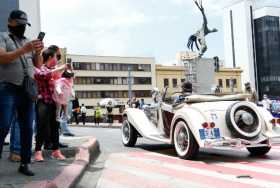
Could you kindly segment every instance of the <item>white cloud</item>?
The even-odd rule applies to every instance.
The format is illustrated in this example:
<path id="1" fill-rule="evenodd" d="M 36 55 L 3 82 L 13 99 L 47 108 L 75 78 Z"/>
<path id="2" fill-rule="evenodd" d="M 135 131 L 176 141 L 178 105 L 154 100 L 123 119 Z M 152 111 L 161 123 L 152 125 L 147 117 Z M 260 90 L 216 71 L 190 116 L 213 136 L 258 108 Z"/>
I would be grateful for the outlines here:
<path id="1" fill-rule="evenodd" d="M 41 0 L 42 14 L 42 29 L 47 32 L 46 39 L 46 45 L 54 43 L 64 46 L 67 46 L 70 52 L 81 53 L 88 53 L 102 55 L 124 55 L 129 47 L 129 42 L 130 34 L 129 29 L 137 27 L 142 24 L 149 22 L 149 19 L 139 10 L 131 5 L 131 1 L 125 0 L 85 0 L 81 1 L 73 0 Z"/>
<path id="2" fill-rule="evenodd" d="M 109 0 L 40 0 L 42 9 L 42 30 L 46 32 L 46 44 L 57 44 L 63 47 L 67 47 L 70 53 L 105 55 L 116 55 L 133 56 L 138 55 L 149 56 L 153 56 L 162 61 L 172 62 L 175 57 L 176 52 L 186 49 L 186 41 L 189 35 L 201 27 L 202 18 L 200 13 L 192 0 Z M 222 56 L 219 49 L 222 44 L 222 26 L 221 15 L 223 4 L 236 0 L 203 0 L 207 16 L 209 19 L 209 28 L 218 27 L 220 32 L 208 38 L 209 49 L 208 52 L 217 55 Z M 280 0 L 268 0 L 266 2 L 275 2 Z M 256 0 L 262 2 L 265 0 Z"/>

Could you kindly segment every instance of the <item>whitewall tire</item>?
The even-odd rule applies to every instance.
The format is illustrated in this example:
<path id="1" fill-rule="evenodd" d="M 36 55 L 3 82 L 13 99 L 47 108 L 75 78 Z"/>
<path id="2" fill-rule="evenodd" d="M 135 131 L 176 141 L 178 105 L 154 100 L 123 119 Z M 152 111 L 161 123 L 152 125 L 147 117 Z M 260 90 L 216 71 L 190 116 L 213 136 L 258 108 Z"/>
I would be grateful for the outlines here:
<path id="1" fill-rule="evenodd" d="M 124 119 L 122 127 L 122 141 L 124 145 L 128 147 L 132 147 L 135 146 L 137 139 L 137 132 L 133 126 L 131 125 L 127 119 Z"/>
<path id="2" fill-rule="evenodd" d="M 179 157 L 183 159 L 192 159 L 196 157 L 198 153 L 199 149 L 199 147 L 192 133 L 185 122 L 184 121 L 180 121 L 176 124 L 173 137 L 174 139 L 174 143 L 176 152 Z"/>

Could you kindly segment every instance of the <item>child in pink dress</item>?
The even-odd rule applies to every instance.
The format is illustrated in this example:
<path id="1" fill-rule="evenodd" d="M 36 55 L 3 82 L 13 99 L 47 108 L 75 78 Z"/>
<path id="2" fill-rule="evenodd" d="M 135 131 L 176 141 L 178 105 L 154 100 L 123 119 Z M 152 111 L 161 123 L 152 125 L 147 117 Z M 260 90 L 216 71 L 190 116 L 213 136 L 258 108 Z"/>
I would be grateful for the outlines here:
<path id="1" fill-rule="evenodd" d="M 70 97 L 74 97 L 73 82 L 74 73 L 70 70 L 66 70 L 59 79 L 55 80 L 55 89 L 53 95 L 53 99 L 56 103 L 56 108 L 57 106 L 56 113 L 56 117 L 57 121 L 66 121 L 69 119 L 67 107 Z M 62 117 L 61 114 L 61 109 L 62 111 Z"/>

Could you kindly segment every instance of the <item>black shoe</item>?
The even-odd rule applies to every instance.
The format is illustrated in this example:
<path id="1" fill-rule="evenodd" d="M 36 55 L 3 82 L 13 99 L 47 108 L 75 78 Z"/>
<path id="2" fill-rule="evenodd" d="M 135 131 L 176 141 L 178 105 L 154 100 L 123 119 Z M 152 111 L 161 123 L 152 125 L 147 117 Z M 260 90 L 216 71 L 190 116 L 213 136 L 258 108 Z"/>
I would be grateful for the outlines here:
<path id="1" fill-rule="evenodd" d="M 26 164 L 21 164 L 18 170 L 18 172 L 23 174 L 27 176 L 34 176 L 35 174 L 30 170 L 29 169 L 28 165 Z"/>
<path id="2" fill-rule="evenodd" d="M 67 148 L 68 146 L 68 145 L 63 143 L 59 143 L 59 147 L 62 148 Z"/>
<path id="3" fill-rule="evenodd" d="M 62 135 L 67 136 L 72 136 L 70 137 L 76 136 L 74 134 L 70 133 L 65 133 Z"/>

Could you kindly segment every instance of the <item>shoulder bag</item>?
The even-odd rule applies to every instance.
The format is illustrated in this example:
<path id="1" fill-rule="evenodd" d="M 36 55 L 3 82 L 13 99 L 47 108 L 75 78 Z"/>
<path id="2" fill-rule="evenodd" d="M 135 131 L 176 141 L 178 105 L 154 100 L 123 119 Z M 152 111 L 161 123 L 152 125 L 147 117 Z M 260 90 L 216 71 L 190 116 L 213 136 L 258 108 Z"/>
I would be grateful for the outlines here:
<path id="1" fill-rule="evenodd" d="M 20 56 L 20 60 L 23 68 L 24 73 L 24 77 L 23 84 L 22 86 L 24 91 L 28 98 L 34 101 L 37 99 L 38 95 L 38 87 L 36 81 L 28 75 L 28 63 L 25 56 L 23 55 L 24 56 Z M 19 47 L 17 43 L 11 34 L 10 37 L 13 41 L 17 49 L 19 49 Z"/>

